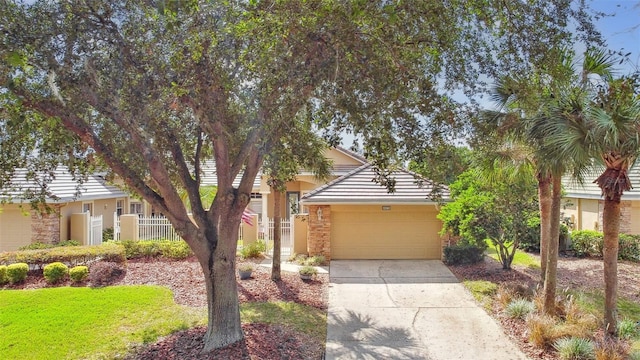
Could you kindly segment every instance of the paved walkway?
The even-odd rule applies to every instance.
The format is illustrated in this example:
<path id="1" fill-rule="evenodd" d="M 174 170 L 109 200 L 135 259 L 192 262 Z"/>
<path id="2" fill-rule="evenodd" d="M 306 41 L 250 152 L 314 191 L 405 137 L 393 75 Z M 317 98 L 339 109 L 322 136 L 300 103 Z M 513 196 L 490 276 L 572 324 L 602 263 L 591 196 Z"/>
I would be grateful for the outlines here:
<path id="1" fill-rule="evenodd" d="M 330 279 L 326 360 L 341 359 L 420 359 L 443 360 L 455 359 L 472 360 L 519 360 L 528 358 L 503 333 L 498 324 L 482 309 L 478 307 L 471 296 L 441 261 L 401 260 L 333 260 L 330 266 Z"/>

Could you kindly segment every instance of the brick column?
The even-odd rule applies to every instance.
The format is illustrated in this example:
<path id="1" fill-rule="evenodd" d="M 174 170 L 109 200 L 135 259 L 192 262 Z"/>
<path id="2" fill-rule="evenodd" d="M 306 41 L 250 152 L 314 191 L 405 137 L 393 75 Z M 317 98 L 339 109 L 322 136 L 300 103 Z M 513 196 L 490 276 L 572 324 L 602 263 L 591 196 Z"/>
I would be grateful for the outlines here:
<path id="1" fill-rule="evenodd" d="M 307 240 L 308 252 L 310 256 L 318 255 L 322 255 L 329 261 L 331 257 L 330 237 L 331 231 L 331 209 L 329 205 L 310 205 L 309 210 L 308 239 Z"/>
<path id="2" fill-rule="evenodd" d="M 33 243 L 37 242 L 55 244 L 60 241 L 60 207 L 56 205 L 52 205 L 52 211 L 48 212 L 43 209 L 35 210 L 31 210 L 31 242 Z"/>

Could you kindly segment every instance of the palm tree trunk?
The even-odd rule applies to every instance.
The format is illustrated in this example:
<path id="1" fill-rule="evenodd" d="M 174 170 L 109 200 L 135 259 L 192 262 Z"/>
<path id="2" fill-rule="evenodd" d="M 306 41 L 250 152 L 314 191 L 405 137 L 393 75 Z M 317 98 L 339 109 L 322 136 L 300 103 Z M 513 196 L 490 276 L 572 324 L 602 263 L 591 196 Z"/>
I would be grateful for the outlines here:
<path id="1" fill-rule="evenodd" d="M 281 281 L 281 202 L 282 192 L 278 190 L 276 186 L 272 186 L 272 191 L 274 195 L 274 224 L 273 239 L 274 245 L 273 252 L 272 265 L 271 280 L 276 281 Z"/>
<path id="2" fill-rule="evenodd" d="M 555 315 L 555 303 L 557 283 L 557 268 L 559 241 L 560 218 L 561 196 L 561 176 L 552 176 L 552 197 L 549 221 L 550 234 L 547 249 L 546 265 L 545 269 L 546 273 L 544 279 L 544 312 L 550 315 Z"/>
<path id="3" fill-rule="evenodd" d="M 604 323 L 605 327 L 605 332 L 610 335 L 615 335 L 617 332 L 617 262 L 619 242 L 620 212 L 620 199 L 621 195 L 618 195 L 613 198 L 605 197 L 603 213 L 603 221 L 604 243 L 603 253 L 604 269 L 605 293 Z"/>
<path id="4" fill-rule="evenodd" d="M 545 280 L 546 272 L 548 249 L 549 240 L 551 236 L 551 209 L 552 205 L 551 186 L 551 178 L 540 174 L 538 174 L 538 191 L 540 215 L 540 245 L 541 267 L 541 278 L 540 285 L 544 284 Z"/>

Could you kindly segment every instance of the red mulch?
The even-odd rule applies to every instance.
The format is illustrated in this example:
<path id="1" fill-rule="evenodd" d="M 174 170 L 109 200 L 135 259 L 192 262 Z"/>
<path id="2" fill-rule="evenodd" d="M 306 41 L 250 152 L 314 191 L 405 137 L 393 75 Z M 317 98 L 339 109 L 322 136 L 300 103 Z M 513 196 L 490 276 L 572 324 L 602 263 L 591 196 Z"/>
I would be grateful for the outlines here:
<path id="1" fill-rule="evenodd" d="M 511 270 L 503 270 L 500 263 L 486 256 L 485 261 L 480 263 L 471 265 L 449 266 L 449 268 L 459 280 L 487 280 L 498 284 L 531 289 L 535 289 L 540 280 L 540 269 L 515 267 Z M 558 290 L 568 288 L 589 291 L 599 290 L 604 291 L 603 259 L 593 258 L 578 258 L 561 255 L 558 261 Z M 549 360 L 558 358 L 551 349 L 541 349 L 534 347 L 529 341 L 525 321 L 508 318 L 500 313 L 496 305 L 491 314 L 501 324 L 506 335 L 519 345 L 522 351 L 531 359 Z M 618 296 L 640 303 L 640 284 L 637 279 L 640 279 L 640 264 L 624 261 L 618 261 Z M 535 257 L 539 260 L 538 256 L 530 254 Z"/>

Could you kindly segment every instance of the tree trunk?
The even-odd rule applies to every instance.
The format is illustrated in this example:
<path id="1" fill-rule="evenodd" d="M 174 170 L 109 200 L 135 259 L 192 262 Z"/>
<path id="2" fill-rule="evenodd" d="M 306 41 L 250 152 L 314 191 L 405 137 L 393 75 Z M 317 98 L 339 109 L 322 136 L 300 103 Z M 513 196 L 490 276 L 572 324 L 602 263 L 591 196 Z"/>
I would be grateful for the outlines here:
<path id="1" fill-rule="evenodd" d="M 544 281 L 544 313 L 551 315 L 555 315 L 555 304 L 557 281 L 557 268 L 559 241 L 560 225 L 561 191 L 562 191 L 561 176 L 552 176 L 552 197 L 549 221 L 550 234 L 548 243 Z"/>
<path id="2" fill-rule="evenodd" d="M 196 253 L 204 273 L 208 302 L 208 327 L 204 339 L 203 353 L 235 343 L 243 339 L 243 332 L 241 327 L 237 286 L 235 271 L 235 265 L 238 231 L 239 225 L 233 226 L 234 220 L 218 228 L 218 236 L 216 249 L 209 249 L 208 254 Z M 208 244 L 213 244 L 215 239 L 207 239 Z"/>
<path id="3" fill-rule="evenodd" d="M 605 196 L 603 215 L 604 249 L 603 247 L 604 272 L 605 290 L 605 299 L 604 318 L 605 332 L 610 335 L 615 335 L 617 331 L 617 262 L 619 242 L 620 212 L 620 194 L 612 199 Z"/>
<path id="4" fill-rule="evenodd" d="M 278 191 L 276 187 L 272 187 L 272 191 L 274 194 L 274 225 L 273 240 L 274 246 L 273 250 L 272 265 L 271 280 L 276 281 L 281 281 L 281 202 L 282 192 Z"/>
<path id="5" fill-rule="evenodd" d="M 538 191 L 540 215 L 540 245 L 541 267 L 541 279 L 540 284 L 544 284 L 546 273 L 547 260 L 549 239 L 550 239 L 551 224 L 550 220 L 551 216 L 552 196 L 551 197 L 550 177 L 544 177 L 539 174 L 538 177 Z"/>

